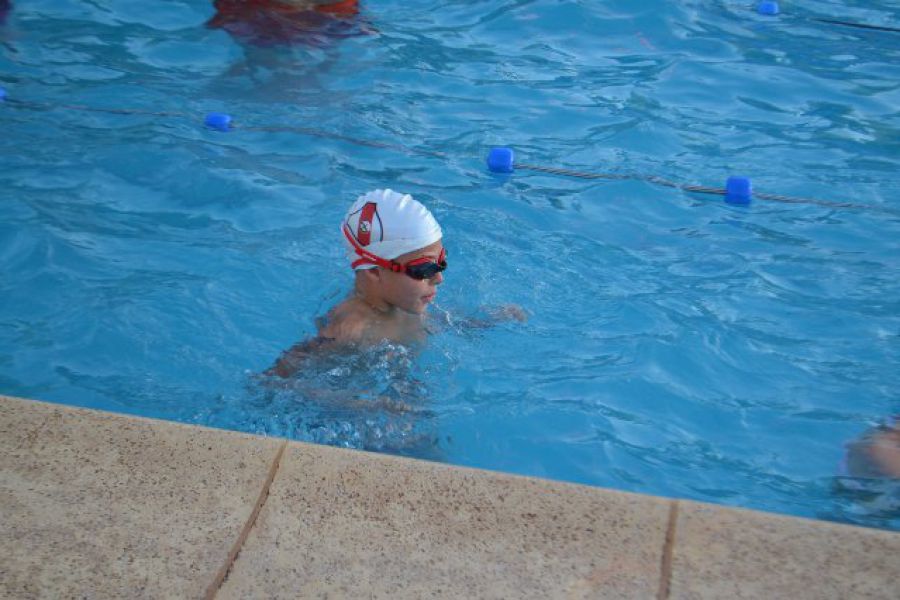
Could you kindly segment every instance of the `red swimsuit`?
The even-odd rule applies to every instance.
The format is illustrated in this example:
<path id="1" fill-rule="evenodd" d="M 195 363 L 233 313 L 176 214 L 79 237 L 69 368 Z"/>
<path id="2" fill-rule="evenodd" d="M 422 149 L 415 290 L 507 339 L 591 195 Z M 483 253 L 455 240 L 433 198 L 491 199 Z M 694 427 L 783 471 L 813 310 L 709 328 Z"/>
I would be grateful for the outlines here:
<path id="1" fill-rule="evenodd" d="M 305 34 L 321 32 L 337 20 L 349 20 L 359 14 L 358 0 L 339 0 L 307 7 L 298 6 L 276 0 L 215 0 L 214 5 L 217 12 L 207 23 L 207 27 L 224 29 L 235 36 L 257 44 L 264 45 L 302 41 Z"/>

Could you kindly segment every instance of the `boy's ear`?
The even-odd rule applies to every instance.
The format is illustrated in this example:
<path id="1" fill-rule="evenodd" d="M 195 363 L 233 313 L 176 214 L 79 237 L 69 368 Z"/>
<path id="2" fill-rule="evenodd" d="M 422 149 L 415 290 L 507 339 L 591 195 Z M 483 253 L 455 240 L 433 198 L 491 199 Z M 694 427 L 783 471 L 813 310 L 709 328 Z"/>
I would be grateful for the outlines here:
<path id="1" fill-rule="evenodd" d="M 381 270 L 377 268 L 367 269 L 359 271 L 363 277 L 369 281 L 373 282 L 377 281 L 381 279 L 380 272 Z"/>

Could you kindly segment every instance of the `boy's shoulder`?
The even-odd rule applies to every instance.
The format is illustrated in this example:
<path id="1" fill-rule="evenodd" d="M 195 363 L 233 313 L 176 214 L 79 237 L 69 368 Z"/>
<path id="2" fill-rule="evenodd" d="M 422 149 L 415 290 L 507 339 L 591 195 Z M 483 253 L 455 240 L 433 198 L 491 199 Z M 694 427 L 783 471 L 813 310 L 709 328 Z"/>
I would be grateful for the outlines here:
<path id="1" fill-rule="evenodd" d="M 351 298 L 346 300 L 331 310 L 328 315 L 326 324 L 319 330 L 319 336 L 329 338 L 338 344 L 356 343 L 361 341 L 367 329 L 371 319 L 370 311 L 364 310 L 360 303 Z"/>

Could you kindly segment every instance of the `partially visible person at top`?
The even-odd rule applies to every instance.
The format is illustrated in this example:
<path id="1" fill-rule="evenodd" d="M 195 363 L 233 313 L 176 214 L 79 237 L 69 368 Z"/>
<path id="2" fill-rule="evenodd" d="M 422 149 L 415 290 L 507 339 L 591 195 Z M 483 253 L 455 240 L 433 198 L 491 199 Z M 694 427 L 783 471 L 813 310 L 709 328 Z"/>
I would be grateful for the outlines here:
<path id="1" fill-rule="evenodd" d="M 353 290 L 345 300 L 330 310 L 315 338 L 296 345 L 284 353 L 266 374 L 290 377 L 306 358 L 324 350 L 351 347 L 357 348 L 371 346 L 384 341 L 403 344 L 422 342 L 426 337 L 426 314 L 428 307 L 436 298 L 448 265 L 441 227 L 428 209 L 409 195 L 386 189 L 379 189 L 360 196 L 349 209 L 341 224 L 341 232 L 354 276 Z M 494 312 L 494 321 L 511 319 L 525 321 L 524 311 L 516 306 L 505 306 Z M 470 325 L 481 328 L 491 323 L 472 321 Z"/>
<path id="2" fill-rule="evenodd" d="M 0 0 L 0 25 L 5 24 L 8 14 L 12 7 L 11 0 Z"/>
<path id="3" fill-rule="evenodd" d="M 300 43 L 315 43 L 317 34 L 327 37 L 357 35 L 361 32 L 339 25 L 346 24 L 359 14 L 358 0 L 215 0 L 214 5 L 217 13 L 205 24 L 211 28 L 221 28 L 236 38 L 254 45 L 265 46 Z"/>

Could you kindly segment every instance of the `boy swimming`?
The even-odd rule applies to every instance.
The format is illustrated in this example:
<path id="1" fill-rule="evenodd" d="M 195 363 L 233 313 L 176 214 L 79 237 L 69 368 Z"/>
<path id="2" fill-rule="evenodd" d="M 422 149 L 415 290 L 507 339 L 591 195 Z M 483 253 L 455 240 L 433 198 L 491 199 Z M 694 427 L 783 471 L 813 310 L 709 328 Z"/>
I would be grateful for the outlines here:
<path id="1" fill-rule="evenodd" d="M 387 189 L 370 192 L 358 198 L 348 212 L 340 227 L 355 274 L 354 290 L 350 297 L 331 311 L 328 324 L 320 331 L 321 335 L 342 344 L 350 343 L 368 345 L 384 340 L 401 343 L 420 341 L 425 338 L 424 315 L 428 306 L 437 296 L 437 286 L 443 282 L 443 271 L 447 268 L 446 253 L 442 244 L 442 230 L 429 210 L 411 197 Z"/>
<path id="2" fill-rule="evenodd" d="M 351 267 L 354 271 L 354 288 L 348 297 L 329 312 L 316 337 L 296 345 L 283 354 L 267 374 L 288 377 L 296 371 L 303 360 L 313 354 L 330 348 L 371 346 L 386 340 L 393 343 L 408 344 L 424 341 L 426 336 L 425 315 L 428 307 L 436 298 L 447 264 L 446 252 L 442 243 L 442 230 L 429 210 L 409 195 L 386 189 L 379 189 L 360 196 L 349 209 L 340 226 Z"/>

